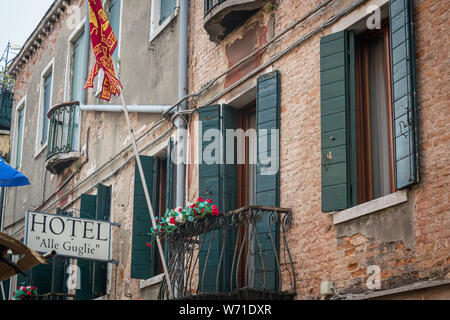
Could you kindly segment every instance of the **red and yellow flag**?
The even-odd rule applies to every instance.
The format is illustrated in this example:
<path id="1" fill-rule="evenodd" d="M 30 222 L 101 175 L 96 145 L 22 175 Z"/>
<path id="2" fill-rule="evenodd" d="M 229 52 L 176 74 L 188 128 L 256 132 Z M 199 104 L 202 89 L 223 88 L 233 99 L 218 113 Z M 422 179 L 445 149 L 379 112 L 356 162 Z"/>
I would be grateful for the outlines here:
<path id="1" fill-rule="evenodd" d="M 102 87 L 101 99 L 109 101 L 112 93 L 114 95 L 120 95 L 120 88 L 122 85 L 115 74 L 112 56 L 117 46 L 117 39 L 113 31 L 105 12 L 102 7 L 101 0 L 89 0 L 89 11 L 90 33 L 94 54 L 96 58 L 96 62 L 86 82 L 84 89 L 93 88 L 93 82 L 100 69 L 103 69 L 105 75 Z"/>

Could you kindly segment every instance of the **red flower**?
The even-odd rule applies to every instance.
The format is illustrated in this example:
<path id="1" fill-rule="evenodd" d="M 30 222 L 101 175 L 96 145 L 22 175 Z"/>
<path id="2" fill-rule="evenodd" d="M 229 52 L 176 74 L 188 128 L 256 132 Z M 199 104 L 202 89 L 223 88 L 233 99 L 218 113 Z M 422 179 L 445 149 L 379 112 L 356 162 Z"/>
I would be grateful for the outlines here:
<path id="1" fill-rule="evenodd" d="M 212 215 L 217 216 L 219 216 L 220 213 L 217 206 L 215 205 L 213 205 L 212 208 Z"/>
<path id="2" fill-rule="evenodd" d="M 31 295 L 31 291 L 28 290 L 27 293 L 27 295 Z"/>
<path id="3" fill-rule="evenodd" d="M 146 242 L 148 243 L 146 243 L 147 247 L 151 248 L 152 247 L 150 243 Z"/>
<path id="4" fill-rule="evenodd" d="M 212 204 L 214 202 L 210 199 L 206 199 L 206 203 L 207 202 Z"/>
<path id="5" fill-rule="evenodd" d="M 195 201 L 198 202 L 204 202 L 203 198 L 201 197 L 200 197 Z"/>
<path id="6" fill-rule="evenodd" d="M 175 217 L 171 217 L 170 222 L 172 224 L 176 225 L 176 222 Z"/>

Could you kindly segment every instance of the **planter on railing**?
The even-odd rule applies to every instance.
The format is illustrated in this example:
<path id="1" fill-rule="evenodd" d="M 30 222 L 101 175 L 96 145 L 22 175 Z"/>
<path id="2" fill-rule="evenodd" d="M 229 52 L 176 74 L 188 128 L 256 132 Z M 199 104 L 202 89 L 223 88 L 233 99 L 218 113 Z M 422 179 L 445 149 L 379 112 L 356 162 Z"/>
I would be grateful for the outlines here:
<path id="1" fill-rule="evenodd" d="M 247 207 L 218 216 L 208 216 L 191 222 L 187 222 L 176 229 L 173 233 L 165 235 L 164 242 L 166 247 L 168 267 L 173 291 L 176 299 L 291 299 L 295 297 L 296 287 L 294 264 L 287 241 L 286 233 L 292 223 L 292 213 L 290 209 L 256 206 Z M 168 284 L 164 279 L 160 288 L 159 299 L 168 299 Z"/>
<path id="2" fill-rule="evenodd" d="M 79 101 L 73 101 L 57 105 L 51 108 L 48 113 L 49 123 L 49 136 L 47 148 L 47 169 L 54 173 L 70 164 L 79 157 L 75 144 L 76 127 L 78 115 Z"/>

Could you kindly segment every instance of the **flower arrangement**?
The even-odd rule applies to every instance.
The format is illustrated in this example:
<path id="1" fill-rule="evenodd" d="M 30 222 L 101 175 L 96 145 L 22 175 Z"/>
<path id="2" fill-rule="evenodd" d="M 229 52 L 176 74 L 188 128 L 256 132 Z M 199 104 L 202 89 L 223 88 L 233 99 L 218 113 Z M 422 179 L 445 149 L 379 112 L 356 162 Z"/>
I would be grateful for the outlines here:
<path id="1" fill-rule="evenodd" d="M 168 209 L 166 210 L 165 217 L 160 218 L 156 218 L 156 222 L 157 226 L 156 231 L 152 226 L 149 234 L 153 237 L 157 234 L 169 234 L 174 232 L 178 227 L 186 222 L 193 222 L 194 220 L 202 218 L 208 215 L 215 216 L 221 215 L 217 206 L 213 204 L 212 200 L 208 199 L 205 200 L 201 197 L 192 203 L 188 203 L 186 207 L 182 208 Z M 151 247 L 150 243 L 147 243 L 147 246 Z"/>
<path id="2" fill-rule="evenodd" d="M 37 295 L 37 288 L 32 286 L 20 286 L 17 290 L 13 291 L 13 298 L 12 296 L 11 300 L 25 300 Z"/>

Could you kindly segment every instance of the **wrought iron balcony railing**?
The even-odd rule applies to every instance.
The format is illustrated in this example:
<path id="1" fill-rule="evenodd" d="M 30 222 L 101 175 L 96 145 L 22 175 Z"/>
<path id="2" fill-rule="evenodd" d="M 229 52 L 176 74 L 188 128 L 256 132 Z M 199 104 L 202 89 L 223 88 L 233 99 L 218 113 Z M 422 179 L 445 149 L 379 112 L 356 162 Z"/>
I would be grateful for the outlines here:
<path id="1" fill-rule="evenodd" d="M 62 167 L 78 158 L 78 154 L 74 155 L 73 152 L 77 153 L 75 140 L 77 132 L 76 128 L 78 124 L 79 104 L 78 100 L 57 105 L 51 108 L 48 113 L 48 117 L 50 121 L 49 130 L 49 136 L 47 148 L 47 168 L 53 173 Z M 66 156 L 57 157 L 62 154 L 66 155 Z"/>
<path id="2" fill-rule="evenodd" d="M 210 40 L 218 43 L 224 39 L 227 35 L 246 21 L 267 3 L 269 0 L 204 0 L 204 27 L 210 37 Z"/>
<path id="3" fill-rule="evenodd" d="M 64 153 L 73 151 L 73 144 L 76 110 L 79 106 L 79 102 L 72 101 L 67 103 L 61 104 L 53 107 L 48 113 L 48 118 L 50 119 L 49 136 L 47 151 L 47 159 L 58 153 Z"/>
<path id="4" fill-rule="evenodd" d="M 205 16 L 217 5 L 223 2 L 224 2 L 229 0 L 205 0 L 204 3 L 205 3 L 204 8 L 204 12 Z"/>
<path id="5" fill-rule="evenodd" d="M 164 279 L 161 285 L 158 299 L 169 299 L 168 291 L 168 285 L 172 286 L 175 299 L 293 299 L 296 291 L 294 264 L 286 237 L 286 233 L 292 222 L 292 213 L 290 209 L 256 206 L 252 206 L 239 209 L 219 217 L 209 216 L 181 226 L 173 233 L 166 236 L 164 240 L 167 253 L 167 260 L 171 282 L 168 284 Z"/>
<path id="6" fill-rule="evenodd" d="M 75 296 L 75 295 L 70 294 L 58 293 L 46 293 L 48 294 L 44 294 L 35 296 L 29 298 L 29 300 L 49 300 L 53 301 L 70 300 L 74 300 Z"/>

